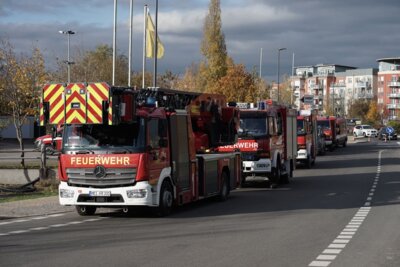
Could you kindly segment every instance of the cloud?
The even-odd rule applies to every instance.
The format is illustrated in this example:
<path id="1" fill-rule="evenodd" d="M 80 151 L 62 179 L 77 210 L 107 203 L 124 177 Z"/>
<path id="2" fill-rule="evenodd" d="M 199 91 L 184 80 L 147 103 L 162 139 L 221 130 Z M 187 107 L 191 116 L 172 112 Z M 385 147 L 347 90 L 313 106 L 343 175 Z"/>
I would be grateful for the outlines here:
<path id="1" fill-rule="evenodd" d="M 276 76 L 277 58 L 277 49 L 283 47 L 288 49 L 281 52 L 281 73 L 290 73 L 293 53 L 295 53 L 295 65 L 312 65 L 320 63 L 328 63 L 367 68 L 377 67 L 376 58 L 399 56 L 400 35 L 397 34 L 400 24 L 400 2 L 393 0 L 378 1 L 372 0 L 342 0 L 332 1 L 310 0 L 295 1 L 291 0 L 230 0 L 221 2 L 223 30 L 229 54 L 236 62 L 245 64 L 249 70 L 258 65 L 260 48 L 263 48 L 263 74 L 271 80 Z M 100 44 L 112 44 L 113 0 L 56 0 L 52 1 L 44 0 L 31 1 L 27 0 L 3 0 L 0 6 L 1 26 L 0 38 L 7 36 L 19 52 L 29 51 L 32 45 L 38 45 L 45 55 L 47 64 L 52 65 L 57 57 L 64 57 L 66 49 L 66 37 L 58 34 L 58 30 L 71 29 L 78 32 L 71 39 L 71 47 L 75 49 L 93 49 Z M 204 19 L 208 11 L 209 0 L 169 0 L 159 2 L 159 33 L 166 49 L 166 55 L 159 63 L 161 73 L 166 69 L 182 74 L 186 67 L 201 59 L 200 48 L 202 37 Z M 143 10 L 144 0 L 134 0 L 134 57 L 136 68 L 140 68 L 142 52 Z M 129 0 L 118 0 L 118 51 L 127 54 Z M 150 11 L 154 18 L 154 1 L 150 1 Z"/>

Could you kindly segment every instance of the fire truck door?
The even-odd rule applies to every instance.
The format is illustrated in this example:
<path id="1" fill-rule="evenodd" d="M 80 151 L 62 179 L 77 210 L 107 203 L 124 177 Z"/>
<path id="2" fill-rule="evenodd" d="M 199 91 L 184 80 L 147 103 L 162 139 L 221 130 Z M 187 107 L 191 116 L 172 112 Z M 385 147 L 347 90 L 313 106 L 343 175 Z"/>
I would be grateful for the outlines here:
<path id="1" fill-rule="evenodd" d="M 171 143 L 170 147 L 171 151 L 171 160 L 173 169 L 172 174 L 174 180 L 183 190 L 190 188 L 190 174 L 189 170 L 190 166 L 189 151 L 189 140 L 188 135 L 187 114 L 182 112 L 171 115 L 169 122 L 170 122 L 170 129 Z"/>
<path id="2" fill-rule="evenodd" d="M 161 170 L 167 166 L 168 158 L 167 153 L 168 151 L 166 139 L 167 139 L 167 123 L 165 119 L 152 118 L 148 122 L 148 136 L 149 170 L 149 182 L 152 184 L 156 184 L 160 176 Z"/>

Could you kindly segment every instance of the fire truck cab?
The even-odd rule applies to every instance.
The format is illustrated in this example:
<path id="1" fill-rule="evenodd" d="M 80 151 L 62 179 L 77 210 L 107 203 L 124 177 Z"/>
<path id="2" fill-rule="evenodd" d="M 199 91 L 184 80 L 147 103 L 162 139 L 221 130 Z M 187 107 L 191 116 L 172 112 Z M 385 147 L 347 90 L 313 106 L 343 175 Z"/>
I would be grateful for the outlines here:
<path id="1" fill-rule="evenodd" d="M 275 187 L 278 183 L 287 183 L 292 175 L 295 167 L 296 149 L 295 127 L 296 123 L 296 111 L 268 100 L 259 102 L 255 109 L 253 104 L 245 103 L 238 103 L 240 110 L 240 127 L 238 135 L 239 138 L 237 144 L 221 147 L 219 151 L 240 151 L 242 160 L 242 184 L 250 177 L 257 178 L 268 179 L 271 187 Z"/>
<path id="2" fill-rule="evenodd" d="M 325 144 L 329 151 L 333 151 L 335 149 L 337 137 L 336 138 L 337 133 L 336 126 L 336 117 L 334 116 L 329 116 L 323 117 L 325 116 L 321 116 L 317 117 L 317 124 L 322 130 L 325 137 Z M 346 137 L 346 143 L 347 141 L 347 135 Z"/>
<path id="3" fill-rule="evenodd" d="M 309 169 L 315 163 L 317 152 L 317 110 L 300 110 L 297 119 L 297 145 L 298 149 L 297 154 L 297 161 L 303 164 Z"/>
<path id="4" fill-rule="evenodd" d="M 236 188 L 240 181 L 240 154 L 236 152 L 224 153 L 216 153 L 215 148 L 222 145 L 234 144 L 237 139 L 238 119 L 239 113 L 235 107 L 227 107 L 224 96 L 218 95 L 193 93 L 157 88 L 135 90 L 131 88 L 111 87 L 104 83 L 76 83 L 67 85 L 59 84 L 48 84 L 43 89 L 43 99 L 41 103 L 41 123 L 64 124 L 62 147 L 59 158 L 58 175 L 60 180 L 59 191 L 59 204 L 76 206 L 77 212 L 81 215 L 93 215 L 98 207 L 110 207 L 121 208 L 126 213 L 136 206 L 152 207 L 160 217 L 168 215 L 175 206 L 215 196 L 224 201 L 228 197 L 230 190 Z"/>

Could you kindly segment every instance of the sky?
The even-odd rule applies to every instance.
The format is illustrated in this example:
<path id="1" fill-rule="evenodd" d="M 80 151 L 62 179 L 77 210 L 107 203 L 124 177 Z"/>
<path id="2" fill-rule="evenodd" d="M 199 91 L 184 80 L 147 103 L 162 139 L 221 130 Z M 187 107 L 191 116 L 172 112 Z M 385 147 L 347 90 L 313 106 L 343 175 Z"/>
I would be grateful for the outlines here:
<path id="1" fill-rule="evenodd" d="M 364 68 L 378 68 L 377 58 L 400 57 L 400 0 L 394 0 L 221 0 L 222 24 L 228 53 L 236 63 L 244 64 L 248 71 L 256 70 L 261 72 L 264 79 L 277 81 L 278 49 L 285 48 L 279 55 L 280 75 L 291 74 L 293 61 L 295 66 L 304 66 L 320 64 L 334 64 Z M 47 68 L 54 68 L 56 59 L 67 59 L 67 37 L 59 33 L 60 30 L 72 30 L 77 33 L 70 38 L 71 59 L 81 50 L 93 50 L 97 45 L 106 44 L 112 46 L 113 28 L 114 0 L 0 0 L 0 38 L 7 38 L 13 45 L 16 52 L 29 54 L 33 46 L 39 47 L 44 55 Z M 208 11 L 209 0 L 159 0 L 158 26 L 159 36 L 165 47 L 165 56 L 157 62 L 159 74 L 169 70 L 177 74 L 183 74 L 186 68 L 193 63 L 199 63 L 202 58 L 200 47 L 203 31 L 204 19 Z M 134 0 L 133 29 L 133 69 L 141 72 L 143 49 L 143 10 L 145 3 L 149 6 L 154 22 L 155 0 Z M 129 0 L 118 0 L 117 52 L 128 55 L 129 12 Z M 148 71 L 152 71 L 152 63 L 148 61 Z M 260 51 L 262 47 L 262 58 Z"/>

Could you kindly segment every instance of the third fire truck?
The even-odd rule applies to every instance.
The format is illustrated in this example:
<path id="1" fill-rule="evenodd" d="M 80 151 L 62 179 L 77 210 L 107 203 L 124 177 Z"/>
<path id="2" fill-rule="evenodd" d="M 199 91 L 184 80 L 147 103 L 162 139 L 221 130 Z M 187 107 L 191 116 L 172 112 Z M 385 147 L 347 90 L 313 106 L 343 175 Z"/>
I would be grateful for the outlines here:
<path id="1" fill-rule="evenodd" d="M 64 125 L 62 146 L 59 158 L 58 175 L 60 180 L 59 191 L 59 200 L 61 205 L 75 206 L 79 215 L 93 215 L 98 207 L 115 207 L 127 212 L 136 206 L 153 207 L 158 215 L 168 215 L 173 207 L 205 198 L 215 196 L 223 200 L 227 198 L 231 189 L 235 188 L 240 182 L 240 153 L 235 152 L 223 153 L 214 152 L 216 147 L 235 143 L 237 139 L 238 119 L 238 111 L 235 107 L 227 106 L 225 98 L 219 95 L 192 93 L 158 88 L 135 90 L 131 88 L 111 87 L 104 83 L 74 83 L 70 84 L 48 84 L 43 89 L 40 113 L 41 124 Z"/>
<path id="2" fill-rule="evenodd" d="M 296 111 L 283 105 L 277 104 L 270 100 L 259 102 L 257 108 L 252 108 L 250 103 L 240 103 L 240 125 L 238 142 L 234 145 L 225 146 L 220 148 L 220 151 L 240 151 L 242 159 L 242 182 L 251 177 L 269 179 L 271 187 L 275 187 L 280 182 L 284 183 L 289 181 L 295 166 L 297 144 L 296 135 Z"/>

